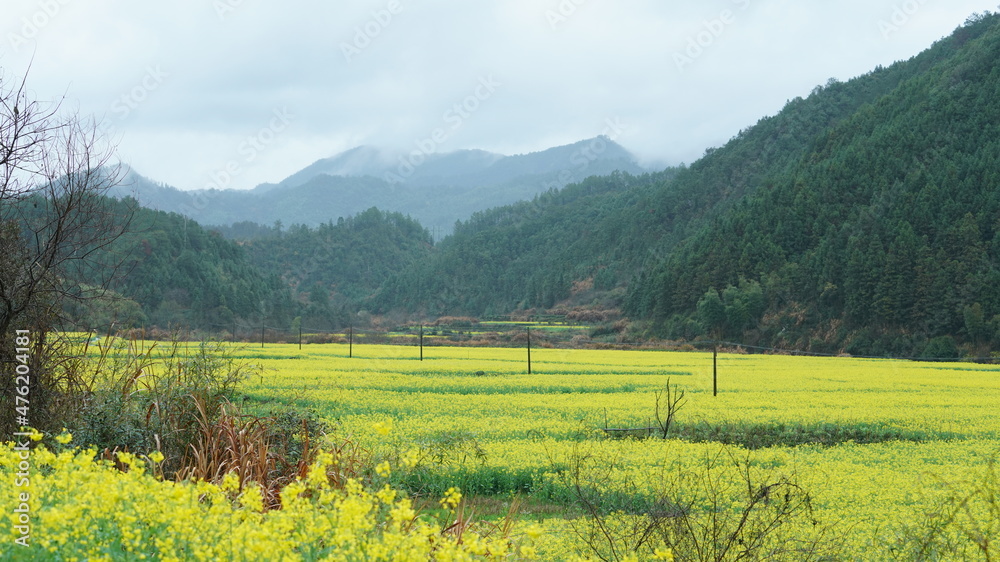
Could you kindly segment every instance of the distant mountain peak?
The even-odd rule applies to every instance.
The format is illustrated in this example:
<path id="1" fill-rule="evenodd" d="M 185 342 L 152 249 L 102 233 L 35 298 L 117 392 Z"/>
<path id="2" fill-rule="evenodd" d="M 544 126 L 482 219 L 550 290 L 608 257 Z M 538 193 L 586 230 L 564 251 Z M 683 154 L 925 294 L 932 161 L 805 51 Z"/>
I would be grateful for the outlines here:
<path id="1" fill-rule="evenodd" d="M 313 178 L 320 175 L 359 177 L 366 176 L 373 176 L 378 177 L 391 161 L 391 156 L 374 147 L 362 145 L 347 150 L 331 157 L 318 160 L 309 166 L 280 182 L 282 187 L 290 187 L 304 184 Z"/>
<path id="2" fill-rule="evenodd" d="M 352 177 L 372 176 L 393 184 L 403 184 L 415 186 L 474 186 L 479 187 L 502 184 L 521 176 L 559 172 L 580 180 L 574 170 L 585 172 L 590 163 L 597 161 L 620 161 L 629 172 L 640 168 L 635 157 L 607 135 L 600 135 L 590 139 L 529 153 L 510 156 L 479 149 L 464 149 L 448 152 L 426 154 L 418 150 L 407 152 L 392 152 L 365 145 L 352 148 L 328 158 L 319 160 L 282 181 L 280 187 L 292 187 L 304 184 L 321 175 Z"/>
<path id="3" fill-rule="evenodd" d="M 368 145 L 358 146 L 315 162 L 276 184 L 262 184 L 249 191 L 225 190 L 209 193 L 203 190 L 181 191 L 161 185 L 135 174 L 129 187 L 119 190 L 124 195 L 134 195 L 143 206 L 184 214 L 204 224 L 225 225 L 246 221 L 271 224 L 280 219 L 285 224 L 319 224 L 360 213 L 372 207 L 407 214 L 439 233 L 449 233 L 455 223 L 485 209 L 531 199 L 541 193 L 596 175 L 607 175 L 617 170 L 638 175 L 646 171 L 628 151 L 605 135 L 526 154 L 509 156 L 479 149 L 467 149 L 429 154 L 393 151 Z"/>

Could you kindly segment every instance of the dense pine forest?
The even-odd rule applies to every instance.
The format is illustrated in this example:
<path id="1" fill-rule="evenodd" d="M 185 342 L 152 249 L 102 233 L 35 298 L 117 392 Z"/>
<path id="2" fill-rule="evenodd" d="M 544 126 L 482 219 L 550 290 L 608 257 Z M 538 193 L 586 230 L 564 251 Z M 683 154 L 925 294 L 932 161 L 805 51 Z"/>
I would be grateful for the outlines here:
<path id="1" fill-rule="evenodd" d="M 134 210 L 130 230 L 113 245 L 105 262 L 121 265 L 106 297 L 74 304 L 69 317 L 78 323 L 77 328 L 105 330 L 130 327 L 195 328 L 231 331 L 234 324 L 258 323 L 262 313 L 284 322 L 294 313 L 290 291 L 277 275 L 253 266 L 243 248 L 223 238 L 219 233 L 207 230 L 186 217 L 135 207 L 130 200 L 119 202 L 122 215 Z M 84 277 L 81 284 L 95 283 L 95 279 Z"/>
<path id="2" fill-rule="evenodd" d="M 1000 341 L 1000 15 L 981 14 L 919 55 L 845 82 L 832 80 L 747 129 L 690 165 L 642 175 L 617 172 L 554 189 L 526 201 L 475 213 L 437 245 L 424 227 L 406 215 L 373 209 L 314 227 L 241 223 L 209 230 L 178 215 L 141 210 L 134 231 L 116 250 L 130 255 L 130 272 L 116 289 L 133 304 L 112 309 L 124 324 L 226 326 L 241 322 L 288 326 L 296 319 L 318 328 L 337 328 L 361 311 L 425 319 L 445 315 L 487 315 L 568 307 L 613 310 L 630 319 L 629 337 L 692 340 L 706 338 L 826 353 L 948 357 L 989 355 Z M 78 316 L 100 316 L 96 311 L 77 311 Z"/>
<path id="3" fill-rule="evenodd" d="M 134 211 L 130 230 L 107 251 L 102 263 L 117 265 L 117 274 L 105 296 L 70 303 L 67 313 L 74 328 L 104 330 L 145 327 L 198 329 L 216 332 L 257 331 L 262 324 L 279 331 L 289 331 L 296 319 L 316 329 L 336 329 L 350 324 L 350 316 L 387 276 L 432 251 L 430 234 L 416 222 L 397 213 L 384 213 L 375 209 L 313 229 L 299 225 L 284 230 L 280 225 L 266 226 L 250 223 L 208 229 L 181 215 L 135 207 L 134 201 L 124 200 L 117 203 L 123 215 Z M 98 269 L 79 273 L 81 292 L 109 272 Z M 223 235 L 241 238 L 234 242 Z"/>
<path id="4" fill-rule="evenodd" d="M 433 241 L 429 232 L 414 220 L 399 213 L 389 213 L 373 208 L 353 217 L 343 218 L 312 228 L 299 224 L 283 230 L 279 225 L 264 227 L 250 222 L 216 229 L 227 236 L 239 239 L 254 267 L 262 271 L 275 272 L 287 283 L 296 301 L 296 315 L 304 326 L 321 330 L 342 328 L 352 323 L 351 314 L 360 310 L 360 305 L 373 294 L 387 278 L 421 260 L 425 259 L 432 253 Z"/>
<path id="5" fill-rule="evenodd" d="M 1000 224 L 1000 35 L 997 16 L 980 16 L 917 58 L 845 83 L 830 83 L 807 100 L 793 102 L 779 117 L 827 121 L 790 165 L 771 169 L 751 186 L 753 190 L 724 212 L 708 220 L 652 268 L 644 270 L 630 289 L 626 308 L 631 315 L 653 319 L 657 330 L 667 336 L 683 335 L 686 318 L 700 318 L 704 326 L 730 337 L 773 345 L 866 354 L 953 354 L 954 337 L 984 353 L 997 335 L 1000 305 L 997 228 Z M 730 311 L 725 318 L 697 317 L 698 304 L 705 311 L 717 299 Z M 741 135 L 722 151 L 752 142 L 750 135 Z M 754 300 L 753 292 L 764 293 L 759 306 L 746 305 Z M 769 123 L 774 138 L 783 131 Z M 701 163 L 710 169 L 712 157 Z M 702 185 L 725 185 L 719 180 Z"/>

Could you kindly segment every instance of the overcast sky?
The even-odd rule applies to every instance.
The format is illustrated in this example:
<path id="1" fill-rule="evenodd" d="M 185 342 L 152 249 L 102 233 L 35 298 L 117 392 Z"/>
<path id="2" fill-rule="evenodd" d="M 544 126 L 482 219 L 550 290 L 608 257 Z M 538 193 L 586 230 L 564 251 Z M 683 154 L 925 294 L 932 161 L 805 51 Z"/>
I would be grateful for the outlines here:
<path id="1" fill-rule="evenodd" d="M 518 0 L 463 2 L 456 0 L 383 0 L 347 2 L 250 0 L 174 0 L 166 3 L 113 0 L 5 0 L 0 25 L 0 63 L 5 79 L 21 77 L 30 64 L 29 85 L 38 99 L 66 97 L 66 107 L 99 117 L 119 143 L 121 158 L 142 174 L 183 189 L 211 186 L 243 188 L 280 180 L 315 161 L 361 144 L 411 151 L 442 152 L 473 147 L 509 154 L 532 152 L 606 133 L 644 160 L 672 164 L 695 161 L 701 154 L 831 78 L 845 80 L 917 54 L 962 24 L 971 13 L 998 9 L 997 0 L 721 0 L 699 1 L 631 0 Z"/>

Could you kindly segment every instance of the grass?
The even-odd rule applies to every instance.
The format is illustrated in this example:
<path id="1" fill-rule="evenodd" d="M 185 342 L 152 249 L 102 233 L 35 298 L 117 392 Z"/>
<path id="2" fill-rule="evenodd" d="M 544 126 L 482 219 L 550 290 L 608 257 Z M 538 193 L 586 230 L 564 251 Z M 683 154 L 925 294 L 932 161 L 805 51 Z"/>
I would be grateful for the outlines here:
<path id="1" fill-rule="evenodd" d="M 906 441 L 918 443 L 949 439 L 962 438 L 960 433 L 941 433 L 892 427 L 879 424 L 845 424 L 819 423 L 806 425 L 793 423 L 755 424 L 728 423 L 719 425 L 701 424 L 678 425 L 672 433 L 672 437 L 695 443 L 711 442 L 736 445 L 752 450 L 770 447 L 793 447 L 801 445 L 816 445 L 828 447 L 849 443 L 866 444 Z"/>

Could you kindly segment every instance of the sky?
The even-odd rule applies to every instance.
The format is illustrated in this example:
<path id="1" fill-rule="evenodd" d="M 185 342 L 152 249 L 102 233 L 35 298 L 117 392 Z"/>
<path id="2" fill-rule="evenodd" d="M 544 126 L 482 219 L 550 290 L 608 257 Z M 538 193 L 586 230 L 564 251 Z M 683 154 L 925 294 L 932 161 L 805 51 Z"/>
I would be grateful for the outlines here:
<path id="1" fill-rule="evenodd" d="M 412 155 L 473 148 L 518 155 L 606 134 L 651 167 L 691 163 L 704 153 L 830 79 L 846 80 L 918 54 L 977 12 L 998 10 L 997 0 L 713 0 L 703 1 L 613 0 L 381 0 L 345 2 L 310 0 L 173 0 L 169 3 L 116 0 L 4 0 L 0 29 L 0 75 L 6 82 L 24 77 L 37 100 L 62 100 L 62 109 L 98 119 L 103 132 L 117 144 L 120 159 L 145 176 L 182 189 L 251 188 L 263 182 L 277 182 L 317 160 L 363 144 Z"/>

